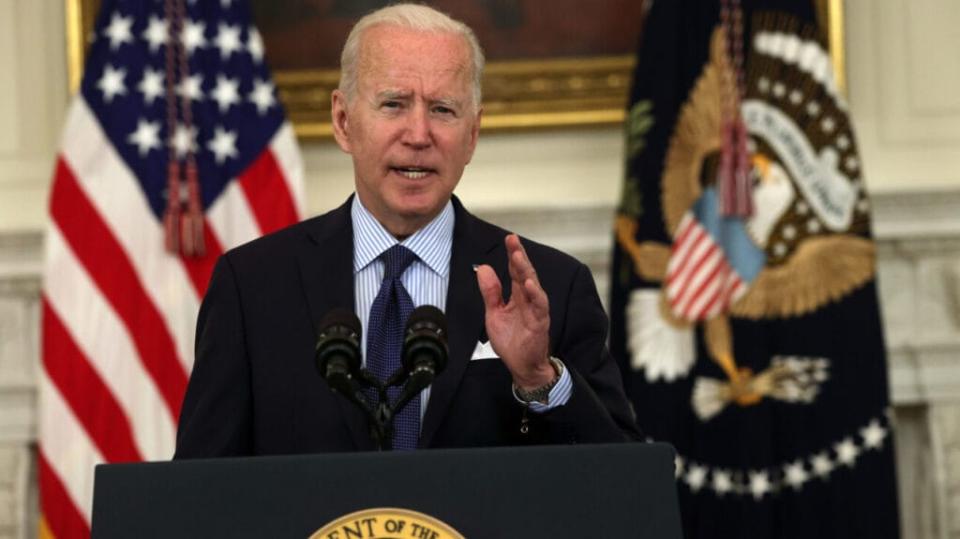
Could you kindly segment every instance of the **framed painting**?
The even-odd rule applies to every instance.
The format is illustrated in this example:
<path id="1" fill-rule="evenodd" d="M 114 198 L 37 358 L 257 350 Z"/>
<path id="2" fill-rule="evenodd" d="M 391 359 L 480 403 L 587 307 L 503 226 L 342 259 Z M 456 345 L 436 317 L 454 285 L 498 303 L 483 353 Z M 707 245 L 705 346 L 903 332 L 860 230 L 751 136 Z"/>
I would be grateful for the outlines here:
<path id="1" fill-rule="evenodd" d="M 483 81 L 484 97 L 484 130 L 616 124 L 621 123 L 646 1 L 631 0 L 435 0 L 430 4 L 472 26 L 484 47 L 488 62 Z M 253 16 L 262 35 L 278 91 L 300 138 L 330 137 L 332 131 L 330 123 L 330 94 L 338 82 L 339 51 L 353 22 L 367 12 L 389 3 L 389 0 L 252 0 Z M 79 86 L 84 53 L 101 0 L 65 0 L 70 89 Z M 839 84 L 843 89 L 842 0 L 814 0 L 828 36 Z"/>

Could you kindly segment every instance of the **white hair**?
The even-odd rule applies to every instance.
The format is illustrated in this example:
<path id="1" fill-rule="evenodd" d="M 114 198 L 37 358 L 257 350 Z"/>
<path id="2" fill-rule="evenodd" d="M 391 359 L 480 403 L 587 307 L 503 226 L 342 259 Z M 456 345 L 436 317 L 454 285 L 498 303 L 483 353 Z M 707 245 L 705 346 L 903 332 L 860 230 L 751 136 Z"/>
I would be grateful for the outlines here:
<path id="1" fill-rule="evenodd" d="M 387 25 L 425 32 L 450 33 L 461 36 L 467 44 L 472 56 L 472 75 L 474 107 L 479 108 L 481 101 L 481 79 L 485 61 L 484 54 L 474 33 L 468 26 L 428 6 L 410 3 L 401 3 L 388 6 L 367 14 L 354 25 L 344 45 L 341 55 L 341 73 L 339 88 L 350 102 L 356 93 L 357 79 L 357 65 L 363 33 L 370 28 L 379 25 Z"/>

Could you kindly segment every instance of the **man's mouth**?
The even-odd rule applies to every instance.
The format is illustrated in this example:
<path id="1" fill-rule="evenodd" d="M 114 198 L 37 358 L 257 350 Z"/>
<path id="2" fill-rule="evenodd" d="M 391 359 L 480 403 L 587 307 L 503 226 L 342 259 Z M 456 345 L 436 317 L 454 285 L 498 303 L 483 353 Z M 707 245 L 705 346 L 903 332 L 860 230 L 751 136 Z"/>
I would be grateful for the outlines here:
<path id="1" fill-rule="evenodd" d="M 393 171 L 394 171 L 406 178 L 415 180 L 423 178 L 435 171 L 434 169 L 419 167 L 391 167 Z"/>

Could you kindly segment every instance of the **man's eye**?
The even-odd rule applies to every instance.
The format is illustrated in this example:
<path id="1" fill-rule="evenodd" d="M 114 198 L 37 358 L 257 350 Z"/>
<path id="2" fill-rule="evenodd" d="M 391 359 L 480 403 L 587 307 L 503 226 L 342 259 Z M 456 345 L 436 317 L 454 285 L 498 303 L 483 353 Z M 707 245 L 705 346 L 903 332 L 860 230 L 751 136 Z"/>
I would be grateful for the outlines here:
<path id="1" fill-rule="evenodd" d="M 401 107 L 401 103 L 398 101 L 386 101 L 381 104 L 382 109 L 383 108 L 392 109 L 396 109 Z"/>
<path id="2" fill-rule="evenodd" d="M 443 115 L 455 115 L 455 111 L 449 107 L 441 106 L 437 106 L 432 110 L 436 113 Z"/>

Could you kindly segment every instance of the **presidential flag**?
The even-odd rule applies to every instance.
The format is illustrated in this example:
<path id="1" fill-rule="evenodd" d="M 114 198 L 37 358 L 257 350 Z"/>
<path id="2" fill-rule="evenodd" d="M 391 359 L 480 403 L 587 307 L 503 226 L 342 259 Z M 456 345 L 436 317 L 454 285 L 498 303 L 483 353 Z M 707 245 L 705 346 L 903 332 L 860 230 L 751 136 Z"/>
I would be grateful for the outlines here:
<path id="1" fill-rule="evenodd" d="M 302 165 L 292 128 L 285 118 L 264 59 L 263 43 L 243 1 L 105 0 L 95 29 L 79 93 L 69 109 L 51 189 L 42 298 L 42 371 L 40 375 L 39 461 L 41 537 L 89 537 L 94 464 L 169 459 L 174 450 L 177 419 L 192 364 L 197 311 L 215 261 L 224 250 L 297 221 L 303 213 Z"/>
<path id="2" fill-rule="evenodd" d="M 644 25 L 626 124 L 626 177 L 616 221 L 611 300 L 612 346 L 643 430 L 654 439 L 672 443 L 677 449 L 676 475 L 686 538 L 895 537 L 899 535 L 885 351 L 877 301 L 875 245 L 872 239 L 868 198 L 845 98 L 838 88 L 811 0 L 662 0 L 653 2 Z"/>

